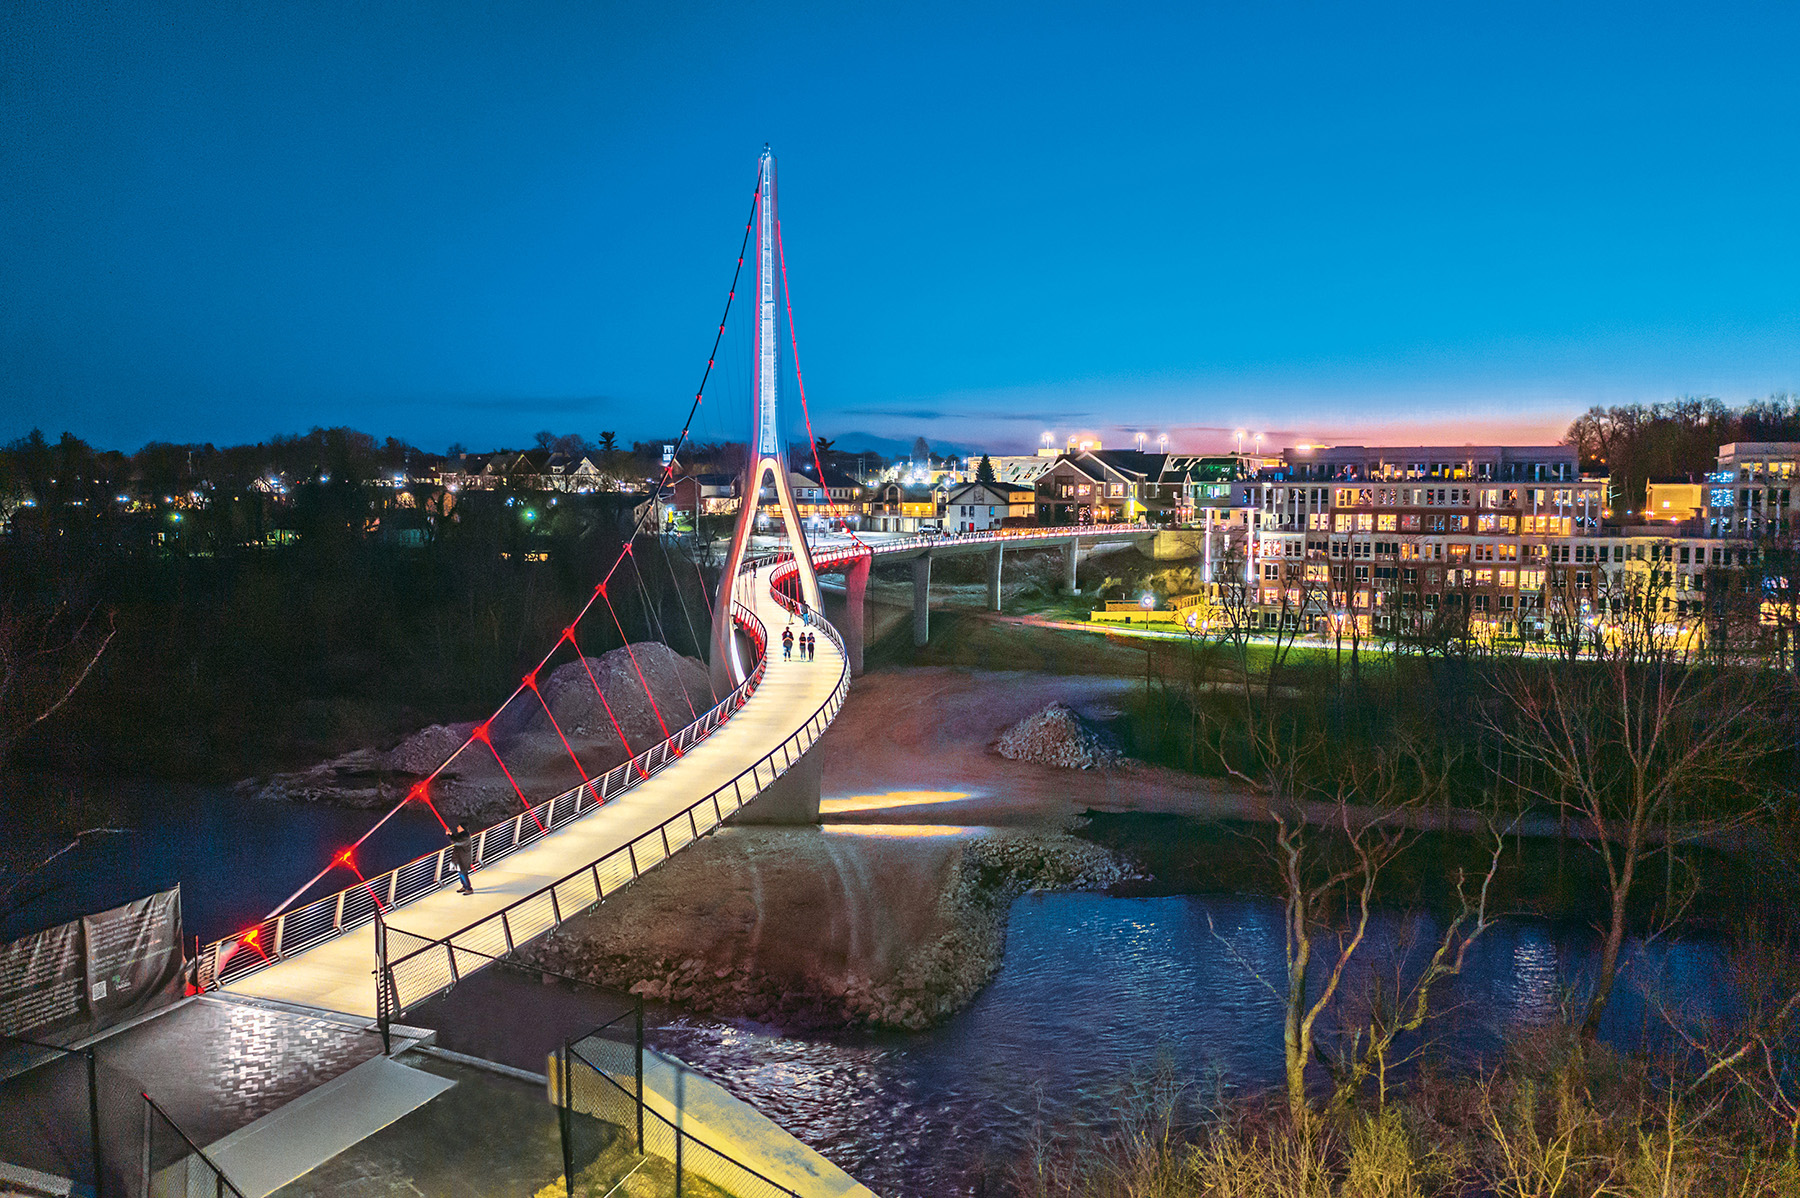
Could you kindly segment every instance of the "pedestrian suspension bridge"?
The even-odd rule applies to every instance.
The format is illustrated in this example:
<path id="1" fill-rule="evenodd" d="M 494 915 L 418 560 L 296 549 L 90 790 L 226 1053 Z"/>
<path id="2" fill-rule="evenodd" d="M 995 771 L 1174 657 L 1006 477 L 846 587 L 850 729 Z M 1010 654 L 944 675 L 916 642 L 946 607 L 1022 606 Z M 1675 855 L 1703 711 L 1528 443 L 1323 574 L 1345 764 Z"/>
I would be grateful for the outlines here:
<path id="1" fill-rule="evenodd" d="M 986 553 L 992 562 L 990 601 L 997 608 L 1004 549 L 1063 547 L 1071 576 L 1082 543 L 1145 537 L 1142 526 L 1023 529 L 950 537 L 873 540 L 852 536 L 810 546 L 789 485 L 777 403 L 777 286 L 787 310 L 794 375 L 811 443 L 776 214 L 774 158 L 765 148 L 730 296 L 675 454 L 688 442 L 718 357 L 750 239 L 756 240 L 752 432 L 738 520 L 712 609 L 709 666 L 715 703 L 703 711 L 659 708 L 641 669 L 636 672 L 664 738 L 635 752 L 590 668 L 587 675 L 629 760 L 601 773 L 588 772 L 537 684 L 548 668 L 585 658 L 578 640 L 590 615 L 632 647 L 612 596 L 642 584 L 634 549 L 656 539 L 653 502 L 573 622 L 499 707 L 359 840 L 331 858 L 308 884 L 258 923 L 201 950 L 202 987 L 386 1021 L 600 902 L 733 817 L 795 822 L 818 818 L 818 768 L 808 754 L 839 713 L 861 661 L 863 587 L 876 557 L 913 562 L 916 639 L 923 643 L 931 558 L 950 553 Z M 433 786 L 465 753 L 496 762 L 517 796 L 518 812 L 474 835 L 475 894 L 458 893 L 449 846 L 378 875 L 364 876 L 358 856 L 382 826 L 407 804 L 427 807 L 449 831 L 433 800 Z M 548 797 L 527 794 L 489 731 L 496 718 L 521 707 L 547 715 L 580 782 Z M 765 477 L 780 509 L 785 537 L 774 552 L 755 552 L 751 534 Z M 820 573 L 845 574 L 849 619 L 843 632 L 821 618 Z M 770 648 L 788 624 L 817 633 L 814 660 L 788 659 Z M 673 460 L 659 481 L 659 491 L 672 482 Z"/>

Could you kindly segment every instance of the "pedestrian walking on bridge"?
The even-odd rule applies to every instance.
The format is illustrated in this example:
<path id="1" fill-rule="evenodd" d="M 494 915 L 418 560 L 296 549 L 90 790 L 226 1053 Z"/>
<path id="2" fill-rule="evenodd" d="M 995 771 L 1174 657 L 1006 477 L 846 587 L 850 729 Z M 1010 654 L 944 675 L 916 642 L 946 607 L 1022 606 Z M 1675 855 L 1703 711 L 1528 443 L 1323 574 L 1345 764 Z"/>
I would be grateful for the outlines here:
<path id="1" fill-rule="evenodd" d="M 460 880 L 459 891 L 464 894 L 473 894 L 471 878 L 473 866 L 472 834 L 467 828 L 465 824 L 459 823 L 451 834 L 451 860 Z"/>

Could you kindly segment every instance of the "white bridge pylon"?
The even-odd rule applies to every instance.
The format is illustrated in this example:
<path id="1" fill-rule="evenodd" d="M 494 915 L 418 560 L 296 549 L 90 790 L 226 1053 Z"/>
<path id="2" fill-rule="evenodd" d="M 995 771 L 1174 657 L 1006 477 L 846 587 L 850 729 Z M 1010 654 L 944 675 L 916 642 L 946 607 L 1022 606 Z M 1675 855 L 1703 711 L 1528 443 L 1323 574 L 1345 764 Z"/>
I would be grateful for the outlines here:
<path id="1" fill-rule="evenodd" d="M 766 144 L 759 161 L 757 216 L 757 320 L 754 347 L 755 390 L 749 458 L 740 487 L 740 512 L 714 606 L 710 668 L 715 685 L 727 691 L 743 681 L 749 670 L 740 653 L 731 615 L 732 589 L 739 577 L 754 529 L 764 477 L 771 477 L 780 516 L 796 560 L 801 600 L 816 614 L 820 608 L 820 590 L 810 551 L 789 480 L 785 452 L 780 443 L 778 412 L 778 359 L 775 256 L 777 236 L 776 163 L 772 151 Z M 772 629 L 770 650 L 779 633 Z"/>

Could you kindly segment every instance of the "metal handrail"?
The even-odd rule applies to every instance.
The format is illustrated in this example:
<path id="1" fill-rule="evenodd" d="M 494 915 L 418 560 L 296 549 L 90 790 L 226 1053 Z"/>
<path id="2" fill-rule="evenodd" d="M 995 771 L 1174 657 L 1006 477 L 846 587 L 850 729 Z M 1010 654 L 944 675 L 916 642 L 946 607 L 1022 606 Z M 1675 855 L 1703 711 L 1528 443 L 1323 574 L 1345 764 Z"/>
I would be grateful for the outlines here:
<path id="1" fill-rule="evenodd" d="M 265 920 L 250 929 L 213 942 L 201 950 L 199 980 L 202 990 L 242 977 L 324 941 L 368 925 L 377 915 L 439 889 L 451 877 L 449 846 Z M 477 869 L 584 815 L 644 781 L 722 725 L 756 692 L 767 666 L 767 630 L 749 606 L 733 600 L 731 617 L 756 645 L 758 666 L 730 695 L 678 732 L 602 775 L 482 830 L 474 839 L 474 863 Z M 821 546 L 816 559 L 828 563 L 866 554 L 949 545 L 1145 533 L 1142 525 L 1078 525 L 1044 529 L 1016 529 L 865 544 L 857 542 Z M 791 550 L 762 555 L 745 563 L 742 574 L 795 560 Z M 800 606 L 775 588 L 794 572 L 784 569 L 770 579 L 777 603 L 796 613 Z M 848 688 L 847 668 L 832 698 L 809 718 L 807 729 Z M 775 747 L 747 774 L 789 751 L 797 733 Z M 669 821 L 679 819 L 742 780 L 742 774 Z M 826 620 L 816 620 L 843 655 L 842 636 Z"/>
<path id="2" fill-rule="evenodd" d="M 583 1055 L 577 1046 L 596 1035 L 591 1033 L 580 1040 L 567 1042 L 564 1047 L 565 1055 L 581 1062 L 601 1081 L 638 1107 L 640 1118 L 647 1116 L 664 1125 L 677 1140 L 685 1140 L 698 1145 L 727 1163 L 779 1193 L 798 1198 L 797 1191 L 776 1181 L 752 1167 L 694 1135 L 644 1102 L 641 1093 L 634 1095 L 604 1069 Z M 565 1105 L 573 1102 L 572 1087 L 566 1081 L 560 1097 Z M 638 1136 L 639 1152 L 647 1152 L 641 1130 Z"/>
<path id="3" fill-rule="evenodd" d="M 1060 540 L 1079 537 L 1101 537 L 1109 535 L 1149 535 L 1158 531 L 1155 527 L 1139 524 L 1111 524 L 1051 526 L 932 536 L 916 536 L 902 540 L 834 542 L 809 547 L 813 560 L 834 562 L 854 557 L 913 549 L 977 543 L 994 543 L 1021 540 Z M 746 569 L 757 568 L 794 557 L 790 549 L 765 554 L 746 562 Z"/>
<path id="4" fill-rule="evenodd" d="M 317 944 L 368 924 L 380 910 L 390 910 L 441 888 L 451 874 L 448 846 L 263 921 L 246 931 L 213 942 L 201 950 L 199 984 L 206 990 L 242 977 Z M 757 648 L 758 664 L 749 677 L 721 701 L 668 738 L 599 776 L 480 831 L 474 839 L 474 865 L 479 869 L 623 794 L 671 763 L 735 715 L 759 687 L 766 668 L 767 629 L 753 611 L 734 600 L 731 616 Z"/>
<path id="5" fill-rule="evenodd" d="M 243 1193 L 224 1172 L 147 1093 L 140 1091 L 140 1096 L 146 1107 L 146 1130 L 149 1126 L 149 1116 L 152 1112 L 185 1144 L 191 1156 L 197 1157 L 214 1175 L 214 1190 L 216 1198 L 224 1198 L 227 1193 L 238 1198 L 243 1198 Z M 144 1176 L 140 1179 L 144 1194 L 152 1193 L 152 1171 L 154 1164 L 149 1137 L 146 1136 L 143 1152 L 143 1164 Z M 184 1192 L 191 1192 L 191 1184 L 183 1187 Z"/>
<path id="6" fill-rule="evenodd" d="M 846 698 L 851 678 L 840 633 L 824 619 L 814 622 L 839 649 L 840 675 L 830 694 L 798 729 L 737 775 L 645 832 L 587 864 L 489 914 L 442 937 L 428 939 L 409 932 L 410 938 L 428 942 L 389 960 L 381 967 L 380 998 L 394 1015 L 461 980 L 456 941 L 498 924 L 497 940 L 489 929 L 487 942 L 513 947 L 557 925 L 564 918 L 557 889 L 568 886 L 591 906 L 711 830 L 787 772 L 822 736 Z M 403 983 L 401 970 L 416 973 L 427 964 L 426 955 L 442 952 L 443 968 L 426 975 L 434 983 L 415 991 Z M 602 868 L 614 862 L 619 882 L 607 891 Z M 777 601 L 790 610 L 798 610 L 794 602 L 773 589 L 778 578 L 771 577 L 771 588 Z M 760 659 L 754 676 L 760 679 L 768 661 L 766 652 Z M 617 866 L 621 861 L 629 867 L 629 877 Z M 486 953 L 470 948 L 472 956 L 487 957 Z M 546 901 L 551 919 L 544 920 Z M 770 770 L 766 782 L 761 776 L 764 769 Z M 672 828 L 679 847 L 670 840 Z"/>

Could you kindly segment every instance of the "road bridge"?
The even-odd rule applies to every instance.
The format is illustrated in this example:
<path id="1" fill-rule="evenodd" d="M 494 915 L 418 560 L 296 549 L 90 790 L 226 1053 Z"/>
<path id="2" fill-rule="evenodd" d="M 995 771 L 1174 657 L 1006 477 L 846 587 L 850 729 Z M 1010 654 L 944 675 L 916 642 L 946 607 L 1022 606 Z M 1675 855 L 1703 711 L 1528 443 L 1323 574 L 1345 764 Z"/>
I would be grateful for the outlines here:
<path id="1" fill-rule="evenodd" d="M 812 557 L 820 574 L 843 574 L 848 610 L 841 634 L 853 676 L 861 676 L 863 665 L 866 590 L 869 568 L 875 563 L 912 562 L 913 644 L 923 647 L 929 640 L 929 596 L 932 560 L 961 555 L 984 555 L 987 559 L 987 607 L 993 611 L 1001 611 L 1001 588 L 1007 551 L 1063 549 L 1065 589 L 1076 590 L 1078 565 L 1085 554 L 1131 544 L 1146 545 L 1155 539 L 1156 530 L 1142 525 L 1109 525 L 1004 529 L 966 534 L 904 537 L 865 535 L 850 541 L 831 541 L 812 546 Z"/>

